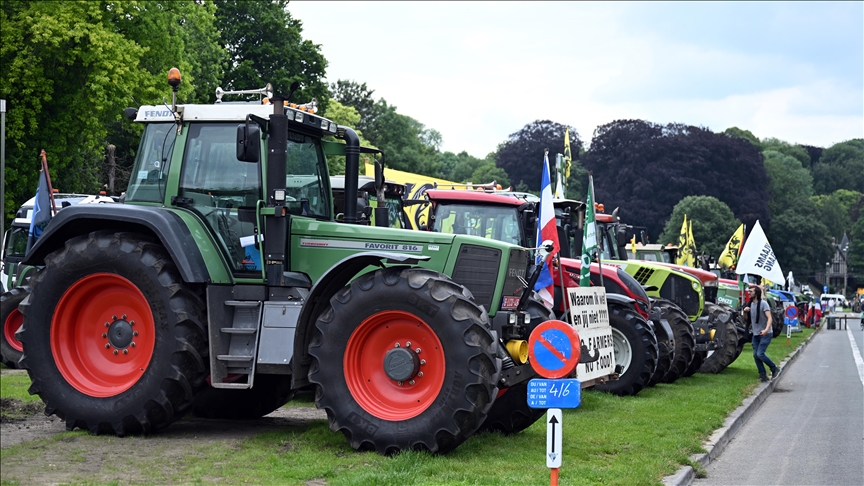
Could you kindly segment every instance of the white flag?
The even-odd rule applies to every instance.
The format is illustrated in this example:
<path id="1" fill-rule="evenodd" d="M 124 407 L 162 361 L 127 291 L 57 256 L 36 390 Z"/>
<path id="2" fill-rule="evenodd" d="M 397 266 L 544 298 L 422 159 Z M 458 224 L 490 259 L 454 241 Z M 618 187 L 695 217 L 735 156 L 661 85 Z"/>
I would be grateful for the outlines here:
<path id="1" fill-rule="evenodd" d="M 748 274 L 757 275 L 773 282 L 783 282 L 785 278 L 771 246 L 766 237 L 758 221 L 757 221 L 751 233 L 746 240 L 742 254 L 740 256 L 736 270 L 736 274 Z"/>

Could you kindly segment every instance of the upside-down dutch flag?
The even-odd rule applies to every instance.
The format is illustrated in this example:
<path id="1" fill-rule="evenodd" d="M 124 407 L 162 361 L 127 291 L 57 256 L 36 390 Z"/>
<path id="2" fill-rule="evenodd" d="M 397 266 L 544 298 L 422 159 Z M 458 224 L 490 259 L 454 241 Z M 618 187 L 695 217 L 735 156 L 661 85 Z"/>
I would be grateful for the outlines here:
<path id="1" fill-rule="evenodd" d="M 547 256 L 539 277 L 535 285 L 534 289 L 544 301 L 547 306 L 551 309 L 554 303 L 554 284 L 551 269 L 553 257 L 560 249 L 557 232 L 553 202 L 548 159 L 548 152 L 544 157 L 541 187 L 541 191 L 536 240 L 538 248 L 545 240 L 551 240 L 553 244 L 553 251 Z M 540 257 L 536 257 L 535 263 L 540 264 Z"/>

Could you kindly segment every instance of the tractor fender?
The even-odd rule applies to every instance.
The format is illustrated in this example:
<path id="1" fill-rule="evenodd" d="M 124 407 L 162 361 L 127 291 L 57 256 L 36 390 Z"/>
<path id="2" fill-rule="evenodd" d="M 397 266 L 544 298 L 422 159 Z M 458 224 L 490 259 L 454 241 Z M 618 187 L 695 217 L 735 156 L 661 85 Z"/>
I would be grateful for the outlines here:
<path id="1" fill-rule="evenodd" d="M 325 309 L 333 295 L 357 276 L 364 269 L 370 266 L 376 266 L 384 268 L 384 262 L 409 266 L 413 266 L 422 261 L 427 260 L 431 257 L 392 252 L 363 252 L 348 257 L 336 263 L 324 273 L 311 289 L 299 316 L 295 335 L 292 372 L 293 382 L 292 388 L 296 389 L 309 384 L 308 377 L 308 372 L 311 359 L 308 354 L 309 340 L 311 336 L 311 330 L 319 314 Z"/>
<path id="2" fill-rule="evenodd" d="M 87 234 L 94 231 L 109 229 L 116 232 L 131 232 L 151 235 L 159 239 L 177 266 L 185 282 L 207 282 L 209 277 L 203 257 L 189 229 L 180 217 L 173 212 L 159 207 L 118 204 L 101 204 L 99 205 L 79 205 L 67 207 L 54 216 L 44 232 L 27 254 L 22 263 L 27 265 L 44 266 L 44 260 L 47 255 L 63 247 L 66 241 L 74 237 Z"/>
<path id="3" fill-rule="evenodd" d="M 627 306 L 635 306 L 635 299 L 625 295 L 621 294 L 611 293 L 607 293 L 606 296 L 607 302 L 612 302 Z"/>

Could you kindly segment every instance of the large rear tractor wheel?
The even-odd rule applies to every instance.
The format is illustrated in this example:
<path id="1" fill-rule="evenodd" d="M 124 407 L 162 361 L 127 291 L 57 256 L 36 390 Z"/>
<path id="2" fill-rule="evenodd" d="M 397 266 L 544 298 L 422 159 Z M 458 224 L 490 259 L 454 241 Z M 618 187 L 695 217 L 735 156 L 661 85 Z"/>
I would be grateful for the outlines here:
<path id="1" fill-rule="evenodd" d="M 528 407 L 527 394 L 527 381 L 500 391 L 479 431 L 497 431 L 507 435 L 519 432 L 527 428 L 545 415 L 546 410 Z M 541 323 L 555 318 L 554 313 L 544 305 L 541 299 L 533 291 L 525 310 L 531 317 L 530 325 L 532 329 Z"/>
<path id="2" fill-rule="evenodd" d="M 0 337 L 0 360 L 6 366 L 10 368 L 17 368 L 20 359 L 23 353 L 23 345 L 14 334 L 20 329 L 23 322 L 23 316 L 18 309 L 19 304 L 30 294 L 30 287 L 14 287 L 0 296 L 0 323 L 3 327 Z"/>
<path id="3" fill-rule="evenodd" d="M 671 302 L 661 299 L 655 300 L 655 305 L 661 307 L 661 312 L 664 312 L 674 334 L 674 357 L 669 370 L 664 376 L 661 381 L 665 383 L 671 383 L 675 381 L 680 377 L 684 376 L 693 359 L 695 351 L 695 343 L 693 327 L 686 315 L 678 306 Z"/>
<path id="4" fill-rule="evenodd" d="M 481 426 L 497 394 L 496 384 L 501 368 L 496 334 L 491 330 L 485 310 L 474 302 L 470 292 L 440 273 L 420 268 L 391 267 L 360 276 L 335 294 L 315 323 L 309 350 L 312 360 L 309 379 L 316 387 L 316 405 L 327 412 L 331 430 L 341 431 L 355 450 L 374 450 L 381 454 L 390 454 L 405 450 L 423 450 L 435 453 L 446 453 L 461 444 Z"/>
<path id="5" fill-rule="evenodd" d="M 207 347 L 205 328 L 206 316 L 205 305 L 198 295 L 183 282 L 177 269 L 167 252 L 160 244 L 142 235 L 101 231 L 74 238 L 46 258 L 44 268 L 31 279 L 31 296 L 19 307 L 25 318 L 18 336 L 25 345 L 21 365 L 28 370 L 32 382 L 30 393 L 39 395 L 46 405 L 46 414 L 54 414 L 65 420 L 67 429 L 81 428 L 95 434 L 106 433 L 120 435 L 154 432 L 180 418 L 190 409 L 197 391 L 205 384 Z"/>
<path id="6" fill-rule="evenodd" d="M 702 373 L 719 373 L 732 363 L 737 357 L 738 337 L 733 320 L 730 318 L 725 324 L 717 323 L 723 325 L 724 333 L 721 337 L 722 341 L 722 347 L 718 349 L 708 352 L 704 361 L 697 370 Z"/>
<path id="7" fill-rule="evenodd" d="M 256 375 L 252 389 L 224 389 L 208 387 L 198 394 L 192 413 L 199 417 L 211 419 L 243 420 L 260 418 L 274 411 L 290 401 L 294 394 L 291 385 L 291 375 Z"/>
<path id="8" fill-rule="evenodd" d="M 633 396 L 647 386 L 657 366 L 658 354 L 658 347 L 656 338 L 648 322 L 633 310 L 623 306 L 613 304 L 608 306 L 616 365 L 622 368 L 619 379 L 595 386 L 595 389 L 621 396 Z"/>

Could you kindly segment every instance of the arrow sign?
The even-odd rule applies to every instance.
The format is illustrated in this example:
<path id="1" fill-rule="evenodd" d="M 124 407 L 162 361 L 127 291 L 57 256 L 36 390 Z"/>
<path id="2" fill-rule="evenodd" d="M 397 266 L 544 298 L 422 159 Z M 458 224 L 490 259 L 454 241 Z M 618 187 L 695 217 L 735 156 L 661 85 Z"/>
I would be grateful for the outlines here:
<path id="1" fill-rule="evenodd" d="M 546 463 L 548 468 L 560 468 L 562 463 L 562 409 L 551 408 L 547 410 L 547 456 Z"/>

